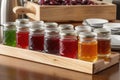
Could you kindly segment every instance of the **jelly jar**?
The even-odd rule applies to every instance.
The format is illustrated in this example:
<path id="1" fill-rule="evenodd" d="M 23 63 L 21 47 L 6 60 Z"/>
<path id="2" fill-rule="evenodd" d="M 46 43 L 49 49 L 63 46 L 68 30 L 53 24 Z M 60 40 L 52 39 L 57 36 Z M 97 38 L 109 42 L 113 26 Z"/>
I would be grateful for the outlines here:
<path id="1" fill-rule="evenodd" d="M 80 48 L 78 48 L 80 52 L 78 54 L 78 58 L 82 60 L 93 62 L 97 60 L 98 55 L 97 50 L 97 43 L 96 34 L 91 32 L 82 32 L 84 33 L 80 33 L 79 38 L 79 44 L 78 42 L 79 47 Z"/>
<path id="2" fill-rule="evenodd" d="M 29 38 L 29 29 L 30 25 L 29 24 L 29 20 L 27 19 L 17 19 L 16 22 L 17 28 L 16 37 L 17 47 L 24 48 L 24 49 L 28 49 L 28 45 L 29 41 L 28 42 Z"/>
<path id="3" fill-rule="evenodd" d="M 74 30 L 66 30 L 68 31 L 61 32 L 60 35 L 60 55 L 66 57 L 72 58 L 76 58 L 77 56 L 78 46 L 78 42 L 76 32 L 75 34 Z"/>
<path id="4" fill-rule="evenodd" d="M 3 32 L 3 44 L 6 45 L 15 47 L 16 45 L 16 26 L 14 22 L 9 22 L 5 24 L 4 23 Z"/>
<path id="5" fill-rule="evenodd" d="M 31 22 L 30 25 L 31 27 L 30 28 L 29 41 L 29 49 L 37 51 L 43 51 L 44 49 L 44 30 L 43 26 L 45 26 L 41 23 L 37 22 Z"/>
<path id="6" fill-rule="evenodd" d="M 97 33 L 98 49 L 98 56 L 101 58 L 105 58 L 109 57 L 109 56 L 111 53 L 111 42 L 110 31 L 107 30 L 103 28 L 99 29 L 96 29 L 93 31 Z"/>
<path id="7" fill-rule="evenodd" d="M 59 53 L 59 30 L 56 28 L 52 29 L 47 29 L 45 30 L 44 43 L 44 51 L 47 53 L 54 54 L 58 55 Z"/>

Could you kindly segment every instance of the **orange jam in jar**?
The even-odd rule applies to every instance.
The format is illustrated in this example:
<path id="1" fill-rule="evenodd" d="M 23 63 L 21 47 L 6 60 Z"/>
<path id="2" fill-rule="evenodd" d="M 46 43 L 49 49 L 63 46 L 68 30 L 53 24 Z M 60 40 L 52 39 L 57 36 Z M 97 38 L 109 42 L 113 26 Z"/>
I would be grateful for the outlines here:
<path id="1" fill-rule="evenodd" d="M 79 48 L 78 58 L 82 60 L 93 62 L 97 60 L 97 53 L 98 55 L 97 50 L 97 42 L 95 33 L 89 32 L 82 32 L 84 33 L 80 33 L 79 37 L 79 41 L 80 40 L 78 44 L 79 45 L 78 48 L 79 46 L 78 50 Z"/>

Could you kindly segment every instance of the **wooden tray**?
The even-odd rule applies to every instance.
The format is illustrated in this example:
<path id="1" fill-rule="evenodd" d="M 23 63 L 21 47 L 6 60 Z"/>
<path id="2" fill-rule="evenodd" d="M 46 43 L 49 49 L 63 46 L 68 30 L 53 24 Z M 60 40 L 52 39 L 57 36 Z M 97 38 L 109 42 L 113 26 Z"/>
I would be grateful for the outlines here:
<path id="1" fill-rule="evenodd" d="M 110 20 L 116 20 L 116 6 L 114 4 L 103 2 L 98 2 L 97 0 L 97 3 L 101 4 L 105 4 L 103 5 L 71 5 L 67 6 L 63 5 L 59 6 L 60 5 L 55 6 L 57 5 L 45 5 L 41 6 L 35 3 L 29 2 L 27 2 L 24 8 L 22 7 L 16 7 L 14 8 L 14 12 L 17 14 L 23 14 L 23 13 L 27 14 L 27 16 L 33 20 L 37 20 L 50 21 L 62 22 L 77 21 L 82 21 L 87 18 L 102 18 Z"/>
<path id="2" fill-rule="evenodd" d="M 113 52 L 111 56 L 110 55 L 110 60 L 108 62 L 101 59 L 96 62 L 93 62 L 95 63 L 80 60 L 68 58 L 54 55 L 43 53 L 34 51 L 28 50 L 17 48 L 7 46 L 1 45 L 0 46 L 0 55 L 2 55 L 12 57 L 21 59 L 31 61 L 33 62 L 45 64 L 53 66 L 67 69 L 76 71 L 81 72 L 82 72 L 90 74 L 94 74 L 103 70 L 117 63 L 119 63 L 120 55 L 117 53 Z"/>

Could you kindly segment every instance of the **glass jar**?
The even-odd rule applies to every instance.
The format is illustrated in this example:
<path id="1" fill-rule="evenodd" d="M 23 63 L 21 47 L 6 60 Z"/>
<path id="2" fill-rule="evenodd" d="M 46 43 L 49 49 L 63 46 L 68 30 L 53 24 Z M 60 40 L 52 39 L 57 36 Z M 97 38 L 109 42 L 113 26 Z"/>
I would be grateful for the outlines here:
<path id="1" fill-rule="evenodd" d="M 58 55 L 59 53 L 59 31 L 56 27 L 55 29 L 46 29 L 45 31 L 44 44 L 44 51 L 47 53 L 54 54 Z"/>
<path id="2" fill-rule="evenodd" d="M 29 23 L 29 19 L 17 19 L 16 22 L 17 28 L 16 37 L 17 47 L 21 48 L 28 49 L 29 37 L 29 27 L 30 27 Z"/>
<path id="3" fill-rule="evenodd" d="M 74 30 L 70 30 L 65 32 L 60 33 L 60 55 L 66 57 L 72 58 L 76 58 L 78 49 L 78 42 L 76 32 L 75 34 Z"/>
<path id="4" fill-rule="evenodd" d="M 59 27 L 60 32 L 64 30 L 74 30 L 74 28 L 72 24 L 60 24 Z"/>
<path id="5" fill-rule="evenodd" d="M 78 58 L 82 60 L 93 62 L 97 60 L 98 53 L 97 52 L 97 43 L 96 34 L 91 32 L 82 32 L 84 33 L 80 33 L 79 38 L 79 44 L 78 42 L 79 47 L 78 48 L 80 52 L 78 54 Z"/>
<path id="6" fill-rule="evenodd" d="M 104 57 L 102 58 L 107 57 L 111 54 L 111 44 L 110 31 L 107 30 L 103 28 L 99 29 L 96 29 L 93 31 L 97 33 L 98 49 L 98 55 L 100 58 Z"/>
<path id="7" fill-rule="evenodd" d="M 30 25 L 31 27 L 30 28 L 29 41 L 29 49 L 37 51 L 43 51 L 44 49 L 44 30 L 43 26 L 45 26 L 41 23 L 37 22 L 38 23 L 34 22 L 31 22 Z"/>
<path id="8" fill-rule="evenodd" d="M 5 24 L 4 23 L 3 32 L 3 44 L 6 45 L 15 47 L 16 45 L 16 26 L 14 22 L 9 22 Z"/>

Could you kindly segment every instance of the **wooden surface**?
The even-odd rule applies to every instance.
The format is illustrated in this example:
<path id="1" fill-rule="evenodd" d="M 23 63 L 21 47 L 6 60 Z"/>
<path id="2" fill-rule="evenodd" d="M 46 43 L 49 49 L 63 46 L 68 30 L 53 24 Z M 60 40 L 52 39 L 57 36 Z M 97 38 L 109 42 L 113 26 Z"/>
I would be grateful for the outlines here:
<path id="1" fill-rule="evenodd" d="M 33 20 L 40 20 L 49 21 L 64 22 L 74 21 L 74 22 L 78 21 L 82 21 L 87 18 L 102 18 L 110 20 L 116 20 L 116 7 L 115 5 L 110 3 L 106 3 L 103 5 L 72 5 L 66 6 L 62 5 L 62 6 L 47 5 L 47 6 L 45 5 L 41 6 L 37 4 L 31 2 L 27 2 L 25 6 L 25 8 L 21 7 L 17 7 L 14 9 L 13 9 L 16 14 L 19 14 L 26 13 L 28 17 L 32 19 Z"/>
<path id="2" fill-rule="evenodd" d="M 112 53 L 109 59 L 111 60 L 106 62 L 103 60 L 101 60 L 101 59 L 95 62 L 89 62 L 81 60 L 68 58 L 54 55 L 43 53 L 35 51 L 28 50 L 24 49 L 16 48 L 3 45 L 0 45 L 0 55 L 3 55 L 12 57 L 26 60 L 38 63 L 41 63 L 54 66 L 67 69 L 76 71 L 81 72 L 92 74 L 96 73 L 109 67 L 117 63 L 119 63 L 120 55 L 117 53 Z"/>
<path id="3" fill-rule="evenodd" d="M 74 71 L 72 71 L 60 68 L 55 67 L 42 64 L 40 64 L 24 60 L 13 58 L 5 56 L 0 55 L 0 80 L 120 80 L 120 63 L 113 66 L 105 70 L 94 75 L 91 75 L 78 72 Z"/>

